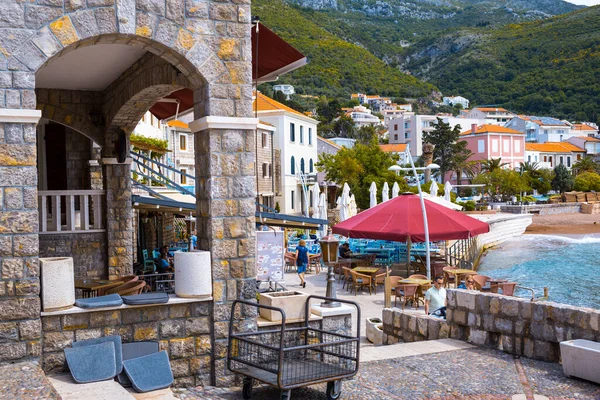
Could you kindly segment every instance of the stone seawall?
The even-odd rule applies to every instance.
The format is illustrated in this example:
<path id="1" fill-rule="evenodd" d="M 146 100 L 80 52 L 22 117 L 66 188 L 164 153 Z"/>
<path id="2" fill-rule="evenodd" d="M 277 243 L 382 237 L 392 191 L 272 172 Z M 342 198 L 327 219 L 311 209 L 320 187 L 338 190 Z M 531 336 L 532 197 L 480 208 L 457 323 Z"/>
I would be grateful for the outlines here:
<path id="1" fill-rule="evenodd" d="M 543 215 L 549 215 L 567 213 L 576 213 L 580 212 L 582 203 L 558 203 L 556 204 L 542 204 L 538 205 L 534 204 L 530 205 L 501 205 L 500 210 L 505 213 L 520 214 L 525 214 L 529 213 Z"/>
<path id="2" fill-rule="evenodd" d="M 549 302 L 531 302 L 530 300 L 496 294 L 450 289 L 448 295 L 447 320 L 440 319 L 412 311 L 405 311 L 395 308 L 383 309 L 384 334 L 383 343 L 388 344 L 445 338 L 449 337 L 504 351 L 511 354 L 547 361 L 558 362 L 560 358 L 559 342 L 567 340 L 582 339 L 600 341 L 600 310 L 584 308 Z"/>

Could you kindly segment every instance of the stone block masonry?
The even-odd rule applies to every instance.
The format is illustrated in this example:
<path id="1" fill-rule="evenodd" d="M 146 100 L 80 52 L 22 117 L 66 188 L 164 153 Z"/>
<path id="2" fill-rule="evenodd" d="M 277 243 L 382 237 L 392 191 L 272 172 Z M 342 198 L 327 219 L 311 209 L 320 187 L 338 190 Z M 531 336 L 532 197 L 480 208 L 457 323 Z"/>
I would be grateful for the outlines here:
<path id="1" fill-rule="evenodd" d="M 100 232 L 98 233 L 55 234 L 40 235 L 39 244 L 40 257 L 73 257 L 76 279 L 93 278 L 98 278 L 107 279 L 107 273 L 106 269 L 107 261 L 107 248 L 106 233 Z"/>
<path id="2" fill-rule="evenodd" d="M 384 344 L 425 340 L 432 340 L 449 337 L 504 351 L 511 354 L 547 361 L 558 362 L 560 358 L 559 342 L 567 340 L 580 339 L 600 341 L 600 310 L 584 308 L 549 302 L 535 302 L 521 298 L 462 290 L 448 290 L 447 320 L 440 319 L 412 311 L 404 311 L 396 308 L 384 309 L 383 313 L 384 333 Z"/>
<path id="3" fill-rule="evenodd" d="M 161 350 L 167 350 L 175 380 L 174 387 L 206 386 L 210 384 L 212 343 L 210 333 L 212 326 L 210 314 L 211 310 L 211 302 L 195 302 L 139 307 L 133 306 L 107 310 L 73 313 L 47 313 L 42 316 L 41 326 L 35 327 L 19 326 L 18 329 L 6 326 L 4 336 L 21 334 L 30 339 L 32 343 L 36 343 L 43 370 L 47 373 L 57 373 L 67 370 L 63 351 L 75 341 L 120 334 L 124 343 L 148 340 L 158 341 Z M 20 358 L 16 349 L 13 357 Z M 3 332 L 0 324 L 0 338 Z"/>

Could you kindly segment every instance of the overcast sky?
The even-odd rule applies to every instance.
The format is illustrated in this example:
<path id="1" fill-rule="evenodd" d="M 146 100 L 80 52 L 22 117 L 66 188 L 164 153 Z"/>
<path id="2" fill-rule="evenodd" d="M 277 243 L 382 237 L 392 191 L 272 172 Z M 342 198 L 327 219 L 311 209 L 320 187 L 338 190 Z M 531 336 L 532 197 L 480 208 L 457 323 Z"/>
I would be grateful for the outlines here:
<path id="1" fill-rule="evenodd" d="M 590 6 L 596 5 L 600 4 L 600 0 L 565 0 L 567 1 L 574 4 Z"/>

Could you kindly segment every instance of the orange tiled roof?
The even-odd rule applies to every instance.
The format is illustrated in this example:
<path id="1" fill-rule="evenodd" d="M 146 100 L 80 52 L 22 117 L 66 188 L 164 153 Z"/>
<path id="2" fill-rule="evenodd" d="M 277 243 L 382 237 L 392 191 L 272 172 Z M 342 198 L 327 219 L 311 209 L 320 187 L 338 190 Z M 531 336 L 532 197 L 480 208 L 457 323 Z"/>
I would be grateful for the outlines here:
<path id="1" fill-rule="evenodd" d="M 318 140 L 321 140 L 337 148 L 337 149 L 341 149 L 343 147 L 327 139 L 320 136 L 317 136 Z"/>
<path id="2" fill-rule="evenodd" d="M 562 153 L 581 152 L 585 152 L 585 150 L 568 142 L 548 142 L 546 143 L 526 143 L 524 148 L 528 151 L 536 151 L 548 153 Z"/>
<path id="3" fill-rule="evenodd" d="M 389 153 L 396 153 L 405 152 L 406 150 L 407 144 L 401 143 L 399 144 L 383 144 L 379 145 L 382 151 Z"/>
<path id="4" fill-rule="evenodd" d="M 577 137 L 586 141 L 593 142 L 600 142 L 600 139 L 594 137 L 584 136 L 579 136 Z"/>
<path id="5" fill-rule="evenodd" d="M 283 110 L 298 115 L 305 116 L 305 115 L 289 107 L 266 96 L 259 92 L 253 104 L 253 110 L 259 111 L 268 111 Z"/>
<path id="6" fill-rule="evenodd" d="M 359 94 L 353 94 L 352 93 L 351 98 L 358 98 L 359 96 Z"/>
<path id="7" fill-rule="evenodd" d="M 494 111 L 503 112 L 507 112 L 509 111 L 503 108 L 485 107 L 476 107 L 473 109 L 481 110 L 479 111 L 486 112 L 496 112 Z"/>
<path id="8" fill-rule="evenodd" d="M 259 124 L 261 124 L 274 127 L 274 125 L 270 123 L 260 120 L 259 119 Z"/>
<path id="9" fill-rule="evenodd" d="M 188 124 L 176 119 L 177 120 L 172 120 L 167 123 L 168 126 L 171 127 L 187 129 L 189 129 L 189 125 Z"/>
<path id="10" fill-rule="evenodd" d="M 597 131 L 598 130 L 586 124 L 573 124 L 572 129 L 577 130 Z"/>
<path id="11" fill-rule="evenodd" d="M 500 126 L 493 125 L 487 124 L 483 124 L 485 125 L 478 126 L 473 134 L 492 133 L 497 133 L 518 134 L 524 134 L 523 132 L 516 130 Z M 461 135 L 467 135 L 472 134 L 472 130 L 470 129 L 459 134 Z"/>

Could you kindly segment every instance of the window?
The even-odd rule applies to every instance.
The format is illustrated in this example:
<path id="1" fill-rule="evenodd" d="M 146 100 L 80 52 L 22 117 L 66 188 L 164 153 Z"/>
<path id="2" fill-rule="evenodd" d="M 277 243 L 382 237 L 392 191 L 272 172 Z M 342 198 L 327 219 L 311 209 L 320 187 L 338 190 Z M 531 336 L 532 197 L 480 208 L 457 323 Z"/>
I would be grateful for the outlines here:
<path id="1" fill-rule="evenodd" d="M 300 169 L 301 173 L 305 173 L 305 162 L 304 158 L 302 158 L 300 164 Z"/>
<path id="2" fill-rule="evenodd" d="M 290 140 L 291 142 L 295 142 L 295 125 L 294 123 L 290 123 Z"/>
<path id="3" fill-rule="evenodd" d="M 394 136 L 394 140 L 396 140 L 397 142 L 398 138 L 398 134 L 395 134 Z"/>
<path id="4" fill-rule="evenodd" d="M 264 148 L 268 147 L 268 134 L 265 132 L 263 132 L 262 135 L 262 147 Z"/>
<path id="5" fill-rule="evenodd" d="M 549 158 L 549 162 L 551 167 L 553 166 L 553 159 L 551 155 Z"/>
<path id="6" fill-rule="evenodd" d="M 312 173 L 313 173 L 314 166 L 313 159 L 310 159 L 309 166 L 309 172 Z"/>
<path id="7" fill-rule="evenodd" d="M 394 130 L 398 130 L 398 124 L 394 124 Z"/>
<path id="8" fill-rule="evenodd" d="M 300 144 L 303 144 L 304 142 L 304 127 L 302 126 L 300 126 Z"/>
<path id="9" fill-rule="evenodd" d="M 503 140 L 503 152 L 505 153 L 509 153 L 510 151 L 510 141 L 508 140 Z"/>
<path id="10" fill-rule="evenodd" d="M 293 155 L 291 158 L 291 168 L 290 170 L 292 175 L 295 175 L 295 158 Z"/>
<path id="11" fill-rule="evenodd" d="M 559 159 L 559 164 L 562 164 L 560 165 L 564 164 L 564 161 L 563 156 L 560 156 Z"/>
<path id="12" fill-rule="evenodd" d="M 571 167 L 571 157 L 569 156 L 567 156 L 567 167 Z"/>
<path id="13" fill-rule="evenodd" d="M 293 189 L 291 192 L 291 209 L 294 209 L 295 207 L 295 192 Z"/>
<path id="14" fill-rule="evenodd" d="M 494 139 L 492 139 L 492 152 L 497 153 L 498 151 L 498 140 Z"/>
<path id="15" fill-rule="evenodd" d="M 272 177 L 273 175 L 272 164 L 269 163 L 268 166 L 268 173 L 269 177 Z"/>
<path id="16" fill-rule="evenodd" d="M 528 155 L 528 162 L 531 162 L 531 155 Z"/>
<path id="17" fill-rule="evenodd" d="M 312 128 L 309 127 L 308 130 L 308 144 L 311 145 L 312 145 Z"/>
<path id="18" fill-rule="evenodd" d="M 544 156 L 543 158 L 544 162 L 545 162 L 549 161 L 547 160 L 547 156 Z"/>
<path id="19" fill-rule="evenodd" d="M 514 151 L 518 153 L 520 152 L 520 141 L 518 140 L 514 140 Z"/>
<path id="20" fill-rule="evenodd" d="M 485 141 L 481 139 L 479 140 L 478 141 L 478 153 L 484 153 L 485 149 Z"/>
<path id="21" fill-rule="evenodd" d="M 179 149 L 182 151 L 186 151 L 187 149 L 187 135 L 181 134 L 179 136 L 179 141 L 180 141 L 179 145 Z"/>
<path id="22" fill-rule="evenodd" d="M 183 174 L 186 174 L 187 172 L 187 170 L 185 169 L 181 169 L 180 171 L 181 173 L 180 178 L 180 182 L 183 186 L 184 185 L 187 183 L 187 176 Z"/>
<path id="23" fill-rule="evenodd" d="M 577 160 L 581 160 L 581 154 L 577 154 Z"/>
<path id="24" fill-rule="evenodd" d="M 267 178 L 269 177 L 268 172 L 268 165 L 267 163 L 263 163 L 262 166 L 262 176 L 263 178 Z"/>
<path id="25" fill-rule="evenodd" d="M 405 139 L 409 139 L 410 137 L 410 132 L 405 132 Z"/>

